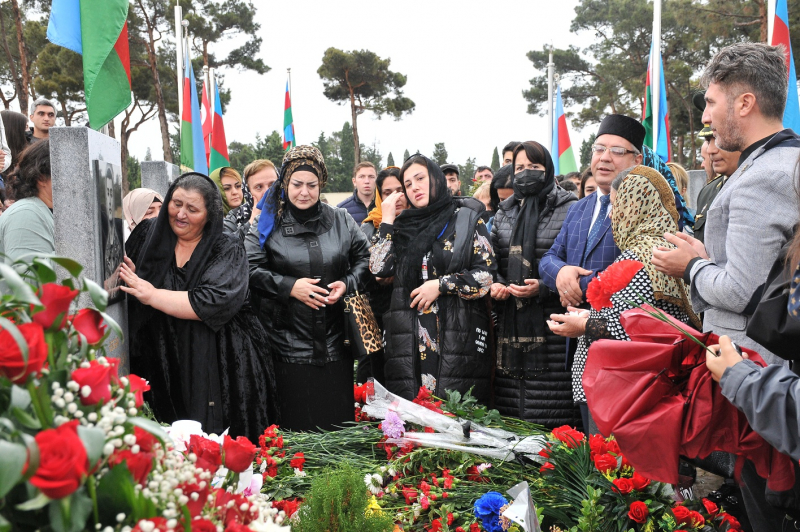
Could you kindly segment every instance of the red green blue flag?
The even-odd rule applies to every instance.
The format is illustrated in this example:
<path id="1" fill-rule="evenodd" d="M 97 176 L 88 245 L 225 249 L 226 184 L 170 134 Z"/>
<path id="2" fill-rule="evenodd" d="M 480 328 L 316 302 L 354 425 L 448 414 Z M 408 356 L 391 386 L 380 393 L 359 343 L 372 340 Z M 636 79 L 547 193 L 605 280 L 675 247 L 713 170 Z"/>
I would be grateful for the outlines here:
<path id="1" fill-rule="evenodd" d="M 788 73 L 788 90 L 786 104 L 783 119 L 783 127 L 792 129 L 796 132 L 800 132 L 800 103 L 798 99 L 797 82 L 797 78 L 790 38 L 787 0 L 777 0 L 775 8 L 775 14 L 771 44 L 774 46 L 784 44 Z"/>
<path id="2" fill-rule="evenodd" d="M 650 58 L 647 72 L 644 110 L 642 122 L 646 131 L 644 144 L 652 149 L 665 163 L 672 159 L 668 110 L 663 64 L 659 50 L 658 53 L 660 74 L 659 79 L 659 116 L 654 120 L 652 106 L 653 100 L 651 82 L 653 78 L 653 59 L 656 52 L 651 42 Z M 657 138 L 658 146 L 653 146 L 653 137 L 656 130 L 658 131 Z"/>
<path id="3" fill-rule="evenodd" d="M 578 171 L 578 170 L 567 127 L 566 117 L 564 113 L 563 104 L 560 87 L 560 84 L 557 89 L 556 98 L 556 107 L 551 154 L 553 158 L 554 168 L 555 175 L 561 175 Z"/>
<path id="4" fill-rule="evenodd" d="M 288 150 L 296 145 L 295 133 L 294 129 L 290 95 L 288 81 L 287 82 L 285 96 L 284 125 L 284 134 L 283 149 Z"/>
<path id="5" fill-rule="evenodd" d="M 128 0 L 53 0 L 46 37 L 53 43 L 82 54 L 83 60 L 85 98 L 91 127 L 98 131 L 132 103 L 130 61 L 127 26 Z"/>
<path id="6" fill-rule="evenodd" d="M 213 118 L 211 112 L 207 79 L 204 79 L 203 84 L 201 100 L 201 106 L 200 110 L 204 143 L 205 151 L 207 162 L 210 162 L 212 125 Z"/>
<path id="7" fill-rule="evenodd" d="M 208 165 L 206 157 L 197 91 L 197 87 L 192 64 L 187 52 L 185 60 L 183 91 L 183 102 L 181 132 L 181 145 L 180 162 L 182 166 L 203 174 L 208 174 Z"/>
<path id="8" fill-rule="evenodd" d="M 229 167 L 230 163 L 224 128 L 222 112 L 218 86 L 214 82 L 214 95 L 215 99 L 213 123 L 212 128 L 210 162 L 209 167 L 211 172 L 222 167 Z"/>

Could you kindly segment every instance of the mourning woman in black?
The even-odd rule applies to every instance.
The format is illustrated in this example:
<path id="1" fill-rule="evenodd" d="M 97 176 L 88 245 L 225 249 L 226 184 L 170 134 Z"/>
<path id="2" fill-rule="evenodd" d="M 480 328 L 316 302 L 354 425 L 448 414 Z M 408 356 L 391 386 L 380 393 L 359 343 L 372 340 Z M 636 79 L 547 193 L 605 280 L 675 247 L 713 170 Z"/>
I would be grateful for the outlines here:
<path id="1" fill-rule="evenodd" d="M 390 309 L 384 314 L 385 342 L 384 370 L 387 389 L 408 399 L 415 397 L 422 385 L 441 397 L 447 389 L 465 392 L 474 386 L 473 395 L 487 405 L 490 397 L 491 352 L 489 334 L 489 316 L 484 298 L 489 292 L 496 266 L 488 232 L 477 210 L 463 206 L 449 193 L 444 175 L 434 162 L 418 154 L 405 162 L 400 175 L 404 191 L 394 193 L 383 199 L 383 216 L 378 238 L 371 248 L 370 269 L 373 275 L 384 278 L 394 277 Z M 409 208 L 395 216 L 395 204 L 401 193 L 407 197 Z"/>
<path id="2" fill-rule="evenodd" d="M 284 429 L 299 431 L 334 428 L 354 419 L 353 392 L 353 356 L 345 344 L 344 295 L 363 289 L 369 277 L 367 239 L 347 211 L 320 202 L 320 193 L 327 180 L 327 172 L 321 152 L 313 146 L 298 146 L 288 151 L 284 157 L 280 176 L 259 204 L 261 214 L 244 241 L 250 266 L 250 285 L 257 314 L 267 331 L 275 358 L 279 402 Z"/>
<path id="3" fill-rule="evenodd" d="M 274 368 L 268 354 L 266 334 L 247 304 L 248 285 L 247 260 L 243 245 L 235 236 L 222 234 L 223 209 L 220 194 L 213 182 L 203 174 L 189 173 L 178 178 L 170 187 L 158 217 L 139 224 L 127 242 L 128 256 L 121 270 L 121 277 L 126 284 L 122 289 L 129 294 L 131 371 L 150 381 L 151 390 L 146 398 L 159 421 L 168 423 L 180 419 L 191 419 L 201 422 L 205 431 L 219 433 L 229 426 L 231 435 L 245 435 L 255 442 L 266 426 L 276 421 Z"/>

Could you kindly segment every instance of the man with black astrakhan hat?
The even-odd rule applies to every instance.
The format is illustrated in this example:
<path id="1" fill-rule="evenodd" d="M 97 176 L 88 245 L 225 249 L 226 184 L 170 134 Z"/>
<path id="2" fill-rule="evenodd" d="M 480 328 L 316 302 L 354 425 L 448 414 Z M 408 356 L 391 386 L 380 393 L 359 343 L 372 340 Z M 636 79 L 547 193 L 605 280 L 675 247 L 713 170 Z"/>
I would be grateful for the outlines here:
<path id="1" fill-rule="evenodd" d="M 552 247 L 544 255 L 539 266 L 539 273 L 544 284 L 560 294 L 562 305 L 579 307 L 584 303 L 587 286 L 597 275 L 614 262 L 620 252 L 614 242 L 611 227 L 610 187 L 613 180 L 621 170 L 643 163 L 642 147 L 646 130 L 637 120 L 623 115 L 608 115 L 601 123 L 592 151 L 591 170 L 597 184 L 597 191 L 580 200 L 572 206 Z M 558 328 L 566 330 L 570 325 L 567 321 L 578 316 L 561 315 L 558 320 L 562 323 L 552 328 L 555 333 Z M 568 340 L 568 364 L 577 342 Z M 585 403 L 580 405 L 585 420 L 583 424 L 588 425 L 588 412 Z"/>

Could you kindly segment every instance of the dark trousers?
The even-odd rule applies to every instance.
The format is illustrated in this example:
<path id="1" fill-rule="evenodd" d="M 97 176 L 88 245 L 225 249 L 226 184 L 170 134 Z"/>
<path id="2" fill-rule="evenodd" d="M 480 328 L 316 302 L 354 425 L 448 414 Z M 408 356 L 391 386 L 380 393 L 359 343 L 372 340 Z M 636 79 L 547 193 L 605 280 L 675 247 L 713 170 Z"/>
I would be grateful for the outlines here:
<path id="1" fill-rule="evenodd" d="M 592 434 L 600 434 L 599 430 L 597 426 L 593 420 L 590 412 L 586 403 L 578 403 L 580 409 L 583 428 L 585 435 L 588 436 Z"/>

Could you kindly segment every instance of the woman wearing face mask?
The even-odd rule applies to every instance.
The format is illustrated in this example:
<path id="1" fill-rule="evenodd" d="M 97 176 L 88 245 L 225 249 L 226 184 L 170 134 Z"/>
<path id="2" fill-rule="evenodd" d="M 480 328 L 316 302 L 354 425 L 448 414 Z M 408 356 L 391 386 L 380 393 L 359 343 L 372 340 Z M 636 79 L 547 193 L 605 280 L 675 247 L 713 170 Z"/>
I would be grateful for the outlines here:
<path id="1" fill-rule="evenodd" d="M 320 192 L 327 182 L 328 175 L 321 152 L 313 146 L 298 146 L 288 151 L 284 157 L 280 176 L 259 204 L 263 209 L 244 241 L 250 266 L 250 287 L 254 307 L 267 332 L 274 355 L 283 428 L 296 431 L 331 430 L 345 422 L 354 420 L 353 397 L 353 358 L 344 345 L 344 295 L 363 289 L 369 277 L 367 240 L 347 211 L 320 203 Z"/>
<path id="2" fill-rule="evenodd" d="M 489 293 L 496 266 L 488 232 L 477 211 L 458 205 L 447 189 L 445 177 L 437 165 L 425 156 L 417 155 L 407 160 L 400 172 L 404 193 L 396 192 L 383 199 L 383 217 L 377 240 L 371 248 L 370 269 L 373 275 L 382 278 L 394 277 L 390 308 L 384 315 L 385 358 L 384 369 L 387 389 L 409 400 L 416 396 L 421 385 L 442 398 L 448 388 L 464 393 L 474 386 L 472 394 L 485 405 L 490 399 L 490 382 L 492 355 L 489 343 L 489 314 L 483 297 Z M 397 217 L 392 207 L 403 193 L 410 206 Z"/>
<path id="3" fill-rule="evenodd" d="M 574 426 L 580 421 L 579 412 L 573 405 L 570 372 L 564 365 L 565 339 L 552 333 L 546 326 L 546 319 L 550 314 L 563 312 L 558 295 L 539 282 L 538 262 L 553 243 L 560 230 L 569 208 L 576 200 L 574 195 L 555 185 L 553 162 L 549 152 L 537 142 L 530 141 L 519 144 L 513 154 L 513 190 L 511 196 L 499 203 L 492 230 L 492 243 L 499 263 L 497 279 L 491 290 L 498 316 L 498 325 L 494 398 L 495 407 L 504 415 L 513 416 L 551 428 L 566 425 Z"/>

